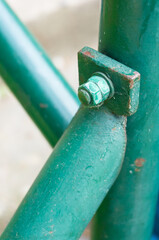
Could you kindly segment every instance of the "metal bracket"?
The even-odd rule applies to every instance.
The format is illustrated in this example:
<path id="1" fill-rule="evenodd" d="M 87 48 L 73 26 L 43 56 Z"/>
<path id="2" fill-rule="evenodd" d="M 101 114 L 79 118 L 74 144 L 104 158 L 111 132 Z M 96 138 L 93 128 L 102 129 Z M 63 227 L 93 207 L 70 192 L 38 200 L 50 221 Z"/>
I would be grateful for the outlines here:
<path id="1" fill-rule="evenodd" d="M 96 72 L 100 72 L 105 74 L 110 78 L 114 86 L 114 94 L 112 98 L 108 99 L 104 102 L 107 106 L 114 114 L 128 116 L 134 114 L 137 110 L 139 102 L 140 80 L 140 74 L 132 69 L 101 53 L 93 49 L 88 47 L 84 47 L 78 54 L 79 79 L 79 83 L 80 85 L 87 82 L 90 77 Z"/>

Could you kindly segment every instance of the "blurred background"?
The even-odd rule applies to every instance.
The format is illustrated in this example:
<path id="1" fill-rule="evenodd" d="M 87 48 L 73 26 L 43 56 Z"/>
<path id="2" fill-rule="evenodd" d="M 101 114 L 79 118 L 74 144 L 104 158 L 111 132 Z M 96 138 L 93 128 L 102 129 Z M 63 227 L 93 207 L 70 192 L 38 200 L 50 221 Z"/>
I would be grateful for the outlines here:
<path id="1" fill-rule="evenodd" d="M 43 47 L 55 65 L 63 74 L 73 88 L 77 91 L 78 85 L 77 53 L 82 47 L 87 46 L 97 49 L 98 41 L 98 34 L 100 11 L 100 0 L 11 0 L 7 0 L 8 3 L 37 39 Z M 51 153 L 52 149 L 17 101 L 0 78 L 0 161 L 1 165 L 0 170 L 0 235 L 3 230 L 39 172 L 42 167 Z M 89 231 L 87 229 L 82 239 L 88 239 Z"/>

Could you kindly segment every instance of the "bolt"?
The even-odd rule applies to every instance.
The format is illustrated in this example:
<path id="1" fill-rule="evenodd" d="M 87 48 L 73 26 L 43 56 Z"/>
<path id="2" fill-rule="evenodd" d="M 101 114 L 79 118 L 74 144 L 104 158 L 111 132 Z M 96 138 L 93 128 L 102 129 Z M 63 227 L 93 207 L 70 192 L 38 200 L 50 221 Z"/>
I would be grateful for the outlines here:
<path id="1" fill-rule="evenodd" d="M 91 77 L 88 80 L 88 81 L 80 86 L 79 87 L 78 92 L 78 96 L 82 104 L 89 106 L 98 106 L 103 104 L 105 100 L 112 97 L 114 93 L 114 90 L 113 85 L 111 81 L 105 74 L 99 72 L 97 73 L 96 73 Z"/>

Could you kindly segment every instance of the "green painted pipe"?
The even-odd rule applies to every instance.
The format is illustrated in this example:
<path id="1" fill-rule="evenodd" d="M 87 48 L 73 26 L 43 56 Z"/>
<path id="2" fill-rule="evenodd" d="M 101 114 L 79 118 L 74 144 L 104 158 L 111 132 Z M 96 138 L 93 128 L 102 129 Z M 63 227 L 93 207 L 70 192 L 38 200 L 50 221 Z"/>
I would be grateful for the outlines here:
<path id="1" fill-rule="evenodd" d="M 0 73 L 6 83 L 17 98 L 52 146 L 54 146 L 68 125 L 78 109 L 79 105 L 79 101 L 75 93 L 53 65 L 44 51 L 38 44 L 25 27 L 14 14 L 5 1 L 0 0 Z"/>
<path id="2" fill-rule="evenodd" d="M 100 28 L 99 51 L 131 67 L 141 73 L 141 83 L 140 104 L 137 113 L 128 118 L 127 131 L 127 148 L 124 163 L 120 175 L 102 204 L 95 217 L 92 229 L 92 240 L 102 240 L 106 239 L 115 240 L 135 240 L 150 240 L 153 226 L 154 217 L 159 185 L 159 133 L 158 129 L 159 117 L 159 69 L 158 65 L 159 61 L 159 0 L 102 0 L 102 11 Z"/>
<path id="3" fill-rule="evenodd" d="M 116 178 L 120 170 L 125 151 L 126 139 L 125 127 L 126 121 L 126 117 L 118 117 L 109 112 L 104 105 L 100 108 L 91 108 L 81 107 L 65 132 L 59 141 L 49 159 L 37 178 L 4 232 L 0 238 L 0 240 L 18 239 L 29 240 L 41 239 L 70 240 L 74 240 L 78 239 L 93 216 Z"/>

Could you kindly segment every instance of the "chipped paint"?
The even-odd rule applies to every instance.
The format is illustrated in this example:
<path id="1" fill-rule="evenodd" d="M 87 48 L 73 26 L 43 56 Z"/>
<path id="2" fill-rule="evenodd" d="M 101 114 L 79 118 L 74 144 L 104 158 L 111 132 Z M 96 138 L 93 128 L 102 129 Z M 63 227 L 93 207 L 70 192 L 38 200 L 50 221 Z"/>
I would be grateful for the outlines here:
<path id="1" fill-rule="evenodd" d="M 86 50 L 83 54 L 89 57 L 94 58 L 96 57 L 90 53 L 92 52 L 87 51 Z"/>
<path id="2" fill-rule="evenodd" d="M 46 104 L 40 103 L 40 108 L 46 108 L 44 109 L 48 108 L 48 104 Z"/>
<path id="3" fill-rule="evenodd" d="M 144 164 L 146 160 L 142 158 L 139 158 L 134 161 L 136 162 L 134 162 L 136 167 L 141 167 L 139 168 L 143 167 Z"/>

